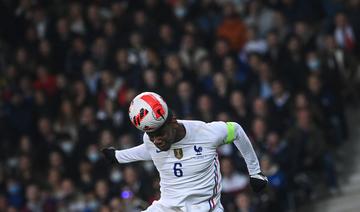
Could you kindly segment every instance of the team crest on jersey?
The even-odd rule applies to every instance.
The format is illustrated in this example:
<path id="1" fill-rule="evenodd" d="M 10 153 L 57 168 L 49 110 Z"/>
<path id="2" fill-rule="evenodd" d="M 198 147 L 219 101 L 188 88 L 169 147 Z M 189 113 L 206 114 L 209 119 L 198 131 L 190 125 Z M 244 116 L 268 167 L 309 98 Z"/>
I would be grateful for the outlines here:
<path id="1" fill-rule="evenodd" d="M 183 152 L 181 148 L 179 149 L 174 149 L 174 154 L 177 159 L 181 159 L 183 156 Z"/>
<path id="2" fill-rule="evenodd" d="M 201 153 L 203 149 L 202 148 L 201 146 L 197 147 L 198 146 L 194 145 L 194 150 L 196 153 L 196 155 L 200 155 L 203 153 Z"/>

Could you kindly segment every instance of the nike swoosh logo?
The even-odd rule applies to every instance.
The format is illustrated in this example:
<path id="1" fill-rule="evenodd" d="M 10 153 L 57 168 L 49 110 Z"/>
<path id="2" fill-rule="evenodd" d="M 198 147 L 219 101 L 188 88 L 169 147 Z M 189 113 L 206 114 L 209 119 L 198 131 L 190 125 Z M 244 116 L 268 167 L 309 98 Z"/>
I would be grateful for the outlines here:
<path id="1" fill-rule="evenodd" d="M 160 150 L 156 150 L 156 154 L 157 153 L 163 152 Z"/>

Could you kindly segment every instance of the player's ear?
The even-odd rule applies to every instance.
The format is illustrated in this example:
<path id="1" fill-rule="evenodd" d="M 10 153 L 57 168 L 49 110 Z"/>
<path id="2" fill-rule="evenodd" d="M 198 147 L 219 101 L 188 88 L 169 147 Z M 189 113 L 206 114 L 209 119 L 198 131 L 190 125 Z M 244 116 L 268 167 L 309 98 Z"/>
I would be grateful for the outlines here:
<path id="1" fill-rule="evenodd" d="M 176 113 L 172 112 L 171 114 L 172 116 L 171 120 L 172 118 L 172 121 L 177 122 L 177 117 Z"/>
<path id="2" fill-rule="evenodd" d="M 169 122 L 171 123 L 176 122 L 176 115 L 170 108 L 169 110 L 169 114 L 167 114 L 171 117 L 168 117 Z"/>
<path id="3" fill-rule="evenodd" d="M 173 117 L 169 118 L 168 122 L 170 126 L 171 125 L 173 127 L 174 127 L 178 124 L 175 114 L 171 114 L 172 116 Z"/>
<path id="4" fill-rule="evenodd" d="M 169 119 L 170 124 L 176 124 L 177 122 L 177 120 L 175 115 L 174 114 L 170 120 Z"/>

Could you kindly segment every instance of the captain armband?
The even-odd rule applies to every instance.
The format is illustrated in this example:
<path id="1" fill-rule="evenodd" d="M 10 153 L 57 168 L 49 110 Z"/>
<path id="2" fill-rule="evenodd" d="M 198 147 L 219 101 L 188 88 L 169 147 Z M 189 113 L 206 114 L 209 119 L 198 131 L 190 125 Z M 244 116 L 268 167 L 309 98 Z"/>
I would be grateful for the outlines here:
<path id="1" fill-rule="evenodd" d="M 225 144 L 227 144 L 232 143 L 235 139 L 235 122 L 226 122 L 227 132 L 227 138 L 226 136 Z"/>

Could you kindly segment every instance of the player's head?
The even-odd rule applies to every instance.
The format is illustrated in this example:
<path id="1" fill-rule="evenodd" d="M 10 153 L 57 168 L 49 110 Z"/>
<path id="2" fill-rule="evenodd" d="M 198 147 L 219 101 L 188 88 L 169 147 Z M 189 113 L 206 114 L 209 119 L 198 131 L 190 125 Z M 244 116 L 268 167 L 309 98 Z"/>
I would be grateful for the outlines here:
<path id="1" fill-rule="evenodd" d="M 145 92 L 136 96 L 132 101 L 129 108 L 129 116 L 132 123 L 135 127 L 144 132 L 148 135 L 150 139 L 159 149 L 164 151 L 168 150 L 175 139 L 176 131 L 176 126 L 173 124 L 177 124 L 176 120 L 171 111 L 168 107 L 166 103 L 161 96 L 155 93 L 151 92 Z"/>

